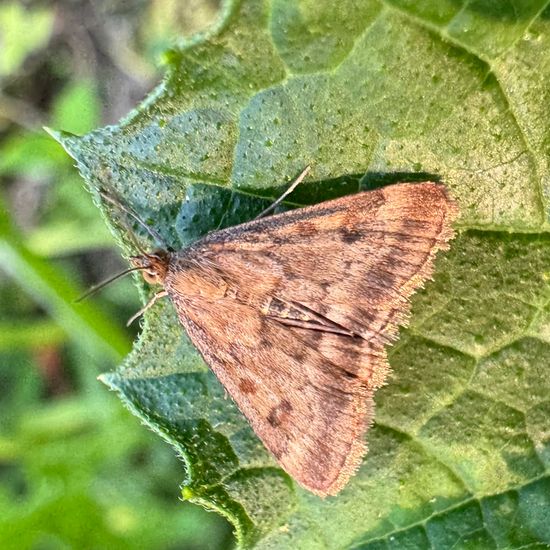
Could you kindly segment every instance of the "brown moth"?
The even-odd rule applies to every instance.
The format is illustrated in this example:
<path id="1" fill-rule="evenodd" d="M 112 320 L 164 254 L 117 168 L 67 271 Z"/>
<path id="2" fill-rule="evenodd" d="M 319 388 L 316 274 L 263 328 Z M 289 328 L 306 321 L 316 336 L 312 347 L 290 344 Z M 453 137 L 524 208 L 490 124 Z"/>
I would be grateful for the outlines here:
<path id="1" fill-rule="evenodd" d="M 389 370 L 385 346 L 397 337 L 398 325 L 406 323 L 410 297 L 432 273 L 435 253 L 448 248 L 448 241 L 455 235 L 451 226 L 458 209 L 441 184 L 429 182 L 414 184 L 398 184 L 263 218 L 209 234 L 180 252 L 159 251 L 132 257 L 133 268 L 142 269 L 146 282 L 164 285 L 150 303 L 168 294 L 188 335 L 281 467 L 306 489 L 322 497 L 338 493 L 346 484 L 366 452 L 365 434 L 374 419 L 373 392 L 383 384 Z"/>

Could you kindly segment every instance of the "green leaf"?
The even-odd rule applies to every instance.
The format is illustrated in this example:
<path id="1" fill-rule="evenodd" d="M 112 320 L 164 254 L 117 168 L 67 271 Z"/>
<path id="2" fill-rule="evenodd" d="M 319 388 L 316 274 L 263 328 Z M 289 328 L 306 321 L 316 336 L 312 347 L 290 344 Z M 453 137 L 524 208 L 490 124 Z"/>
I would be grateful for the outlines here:
<path id="1" fill-rule="evenodd" d="M 297 487 L 277 466 L 184 335 L 171 305 L 165 300 L 146 314 L 142 336 L 122 368 L 103 377 L 135 414 L 175 447 L 187 466 L 183 497 L 225 514 L 234 524 L 240 545 L 262 548 L 512 548 L 550 544 L 550 443 L 548 428 L 550 384 L 546 370 L 550 360 L 549 145 L 550 11 L 541 0 L 514 4 L 514 9 L 488 2 L 422 1 L 351 2 L 273 0 L 271 4 L 251 1 L 228 3 L 215 29 L 168 53 L 169 73 L 156 91 L 118 126 L 101 129 L 80 138 L 65 133 L 56 136 L 76 161 L 96 199 L 98 187 L 114 190 L 177 249 L 209 230 L 250 219 L 309 163 L 312 177 L 290 198 L 295 206 L 393 182 L 438 179 L 445 182 L 461 207 L 460 232 L 449 253 L 438 258 L 435 280 L 414 298 L 411 324 L 390 352 L 393 375 L 376 396 L 376 423 L 369 433 L 369 452 L 357 474 L 339 496 L 322 500 Z M 105 205 L 108 221 L 127 253 L 133 250 L 124 215 Z M 143 229 L 131 227 L 143 242 L 153 246 Z"/>

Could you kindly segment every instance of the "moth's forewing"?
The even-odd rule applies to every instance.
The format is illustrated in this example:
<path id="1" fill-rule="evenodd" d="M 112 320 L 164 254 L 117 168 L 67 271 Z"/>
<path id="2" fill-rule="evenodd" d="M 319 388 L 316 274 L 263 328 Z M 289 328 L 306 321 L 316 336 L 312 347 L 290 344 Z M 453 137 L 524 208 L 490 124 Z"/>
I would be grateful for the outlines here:
<path id="1" fill-rule="evenodd" d="M 363 436 L 373 418 L 372 392 L 384 382 L 388 369 L 384 345 L 396 337 L 397 325 L 405 323 L 409 308 L 408 298 L 432 272 L 434 256 L 454 234 L 450 225 L 458 210 L 441 185 L 434 183 L 396 185 L 281 214 L 213 233 L 172 258 L 165 286 L 190 337 L 269 450 L 289 474 L 304 487 L 322 496 L 338 493 L 356 469 L 366 448 Z"/>

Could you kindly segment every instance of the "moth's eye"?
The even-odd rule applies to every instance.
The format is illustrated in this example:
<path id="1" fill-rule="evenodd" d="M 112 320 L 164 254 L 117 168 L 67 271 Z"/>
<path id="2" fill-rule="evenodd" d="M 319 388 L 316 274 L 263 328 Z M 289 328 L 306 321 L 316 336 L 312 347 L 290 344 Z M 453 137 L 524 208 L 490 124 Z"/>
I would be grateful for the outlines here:
<path id="1" fill-rule="evenodd" d="M 150 284 L 156 284 L 158 281 L 158 275 L 156 272 L 148 271 L 143 271 L 143 276 L 146 282 Z"/>

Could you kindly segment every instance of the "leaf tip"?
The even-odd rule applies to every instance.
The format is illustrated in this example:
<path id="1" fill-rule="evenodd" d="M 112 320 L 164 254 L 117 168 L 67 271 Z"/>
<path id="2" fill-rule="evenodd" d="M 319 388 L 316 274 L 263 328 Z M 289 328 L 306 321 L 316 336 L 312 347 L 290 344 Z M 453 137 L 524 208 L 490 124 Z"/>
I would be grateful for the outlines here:
<path id="1" fill-rule="evenodd" d="M 188 501 L 186 500 L 191 500 L 195 495 L 195 494 L 191 488 L 187 486 L 183 486 L 181 490 L 181 493 L 183 500 Z"/>
<path id="2" fill-rule="evenodd" d="M 164 66 L 177 66 L 181 62 L 182 56 L 181 52 L 175 48 L 170 48 L 160 53 L 159 63 Z"/>
<path id="3" fill-rule="evenodd" d="M 43 125 L 43 130 L 47 133 L 56 141 L 60 144 L 71 157 L 76 158 L 77 150 L 77 145 L 81 138 L 78 136 L 69 132 L 57 130 L 51 128 Z"/>
<path id="4" fill-rule="evenodd" d="M 103 373 L 97 377 L 97 380 L 103 383 L 111 389 L 113 390 L 117 390 L 118 386 L 116 382 L 117 377 L 115 373 Z"/>
<path id="5" fill-rule="evenodd" d="M 41 128 L 55 140 L 59 142 L 61 141 L 62 137 L 62 132 L 54 129 L 47 126 L 44 126 Z"/>

